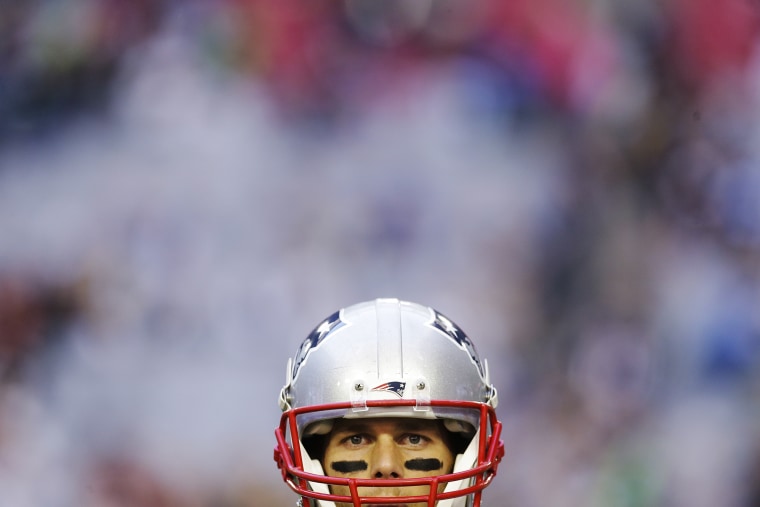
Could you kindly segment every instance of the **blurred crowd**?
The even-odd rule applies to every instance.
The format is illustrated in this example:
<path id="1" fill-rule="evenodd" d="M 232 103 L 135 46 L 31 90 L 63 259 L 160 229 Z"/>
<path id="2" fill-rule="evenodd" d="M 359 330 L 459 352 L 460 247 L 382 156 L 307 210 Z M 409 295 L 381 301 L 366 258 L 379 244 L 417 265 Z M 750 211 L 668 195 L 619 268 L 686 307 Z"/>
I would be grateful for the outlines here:
<path id="1" fill-rule="evenodd" d="M 760 507 L 760 135 L 760 4 L 751 0 L 96 0 L 0 0 L 0 507 L 255 507 L 295 503 L 272 462 L 278 394 L 287 358 L 315 324 L 338 308 L 378 296 L 398 297 L 434 306 L 464 328 L 488 360 L 499 385 L 506 457 L 485 505 L 516 507 Z"/>

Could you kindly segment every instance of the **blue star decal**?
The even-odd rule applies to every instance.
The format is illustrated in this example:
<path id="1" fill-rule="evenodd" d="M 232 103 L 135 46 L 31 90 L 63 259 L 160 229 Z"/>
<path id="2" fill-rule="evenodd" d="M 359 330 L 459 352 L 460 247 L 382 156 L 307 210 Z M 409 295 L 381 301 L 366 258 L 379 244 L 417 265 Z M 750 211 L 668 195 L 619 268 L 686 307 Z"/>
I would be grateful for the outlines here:
<path id="1" fill-rule="evenodd" d="M 314 329 L 301 344 L 295 356 L 292 374 L 293 380 L 297 375 L 298 371 L 303 363 L 307 358 L 311 350 L 318 346 L 331 333 L 345 324 L 340 318 L 340 312 L 335 312 L 327 318 Z"/>
<path id="2" fill-rule="evenodd" d="M 432 324 L 433 327 L 443 332 L 465 350 L 469 353 L 471 359 L 477 367 L 481 376 L 485 376 L 484 368 L 480 361 L 474 345 L 466 334 L 454 323 L 442 314 L 435 312 L 435 318 Z"/>

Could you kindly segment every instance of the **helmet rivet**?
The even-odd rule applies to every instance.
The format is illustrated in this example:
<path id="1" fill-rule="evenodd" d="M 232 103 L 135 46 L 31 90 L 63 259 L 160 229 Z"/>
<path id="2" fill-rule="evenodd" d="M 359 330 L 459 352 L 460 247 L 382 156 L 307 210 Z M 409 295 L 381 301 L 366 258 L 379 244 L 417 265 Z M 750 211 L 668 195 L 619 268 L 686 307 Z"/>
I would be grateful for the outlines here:
<path id="1" fill-rule="evenodd" d="M 425 389 L 426 385 L 425 382 L 421 381 L 419 383 L 418 381 L 417 388 L 418 390 L 422 390 Z"/>
<path id="2" fill-rule="evenodd" d="M 354 389 L 357 391 L 362 391 L 364 388 L 364 384 L 360 383 L 356 383 L 354 386 Z"/>

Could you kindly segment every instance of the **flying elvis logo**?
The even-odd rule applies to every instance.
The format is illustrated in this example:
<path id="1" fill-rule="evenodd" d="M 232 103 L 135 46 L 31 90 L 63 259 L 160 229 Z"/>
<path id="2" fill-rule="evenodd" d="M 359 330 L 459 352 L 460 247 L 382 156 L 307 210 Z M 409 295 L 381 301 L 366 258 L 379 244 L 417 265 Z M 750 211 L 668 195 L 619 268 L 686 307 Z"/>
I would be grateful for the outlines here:
<path id="1" fill-rule="evenodd" d="M 379 385 L 372 388 L 371 391 L 380 391 L 389 392 L 394 394 L 401 398 L 402 398 L 405 390 L 406 382 L 396 381 L 391 381 Z"/>

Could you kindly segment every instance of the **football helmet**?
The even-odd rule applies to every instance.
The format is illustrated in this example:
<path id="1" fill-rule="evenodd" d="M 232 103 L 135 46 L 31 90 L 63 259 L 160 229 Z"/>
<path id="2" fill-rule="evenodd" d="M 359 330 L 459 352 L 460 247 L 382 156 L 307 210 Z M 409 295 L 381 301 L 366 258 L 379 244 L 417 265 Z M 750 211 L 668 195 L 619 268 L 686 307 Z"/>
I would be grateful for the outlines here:
<path id="1" fill-rule="evenodd" d="M 492 482 L 504 453 L 500 435 L 502 426 L 495 413 L 498 393 L 490 382 L 487 362 L 480 358 L 473 343 L 456 324 L 432 308 L 396 299 L 378 299 L 344 308 L 329 316 L 312 331 L 287 363 L 286 382 L 280 393 L 279 403 L 283 413 L 276 432 L 275 460 L 287 485 L 301 496 L 300 504 L 309 507 L 333 507 L 338 502 L 360 507 L 367 504 L 388 504 L 389 497 L 361 497 L 359 488 L 366 487 L 429 485 L 428 495 L 396 497 L 395 503 L 420 503 L 432 507 L 480 507 L 482 490 Z M 407 417 L 443 420 L 444 427 L 464 443 L 456 450 L 453 472 L 424 478 L 367 479 L 327 477 L 309 442 L 312 437 L 329 433 L 336 418 L 370 418 L 375 417 Z M 336 495 L 331 492 L 331 485 L 347 486 L 352 495 Z"/>

